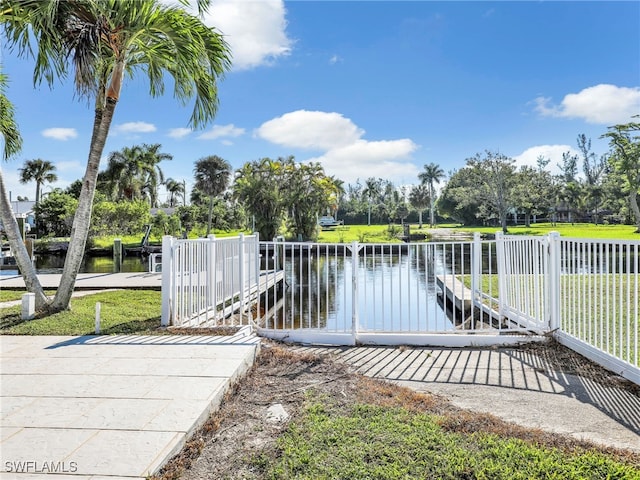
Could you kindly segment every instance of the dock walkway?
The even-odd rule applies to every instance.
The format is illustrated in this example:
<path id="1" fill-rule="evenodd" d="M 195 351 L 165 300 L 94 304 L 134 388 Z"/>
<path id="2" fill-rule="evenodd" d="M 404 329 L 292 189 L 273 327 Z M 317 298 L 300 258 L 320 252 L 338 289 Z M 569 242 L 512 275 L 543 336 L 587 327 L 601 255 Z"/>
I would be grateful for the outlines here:
<path id="1" fill-rule="evenodd" d="M 129 289 L 147 289 L 160 290 L 162 281 L 162 273 L 136 272 L 126 272 L 124 273 L 84 273 L 78 274 L 75 286 L 75 290 L 124 288 Z M 25 289 L 25 284 L 21 275 L 14 275 L 12 276 L 0 276 L 0 289 Z M 43 288 L 48 289 L 56 289 L 60 284 L 62 274 L 39 274 L 38 277 Z"/>

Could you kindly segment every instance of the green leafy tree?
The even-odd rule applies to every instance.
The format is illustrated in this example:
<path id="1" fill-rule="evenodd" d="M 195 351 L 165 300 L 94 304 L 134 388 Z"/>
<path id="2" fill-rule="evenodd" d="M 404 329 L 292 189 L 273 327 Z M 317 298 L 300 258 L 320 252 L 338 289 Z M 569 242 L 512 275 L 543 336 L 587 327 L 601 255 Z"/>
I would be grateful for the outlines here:
<path id="1" fill-rule="evenodd" d="M 628 199 L 630 207 L 635 219 L 636 229 L 636 233 L 640 233 L 640 210 L 637 199 L 640 192 L 640 135 L 633 133 L 640 131 L 640 123 L 636 122 L 631 122 L 626 124 L 619 124 L 608 128 L 608 132 L 600 136 L 603 138 L 608 138 L 612 153 L 611 160 L 615 169 L 622 173 L 625 178 L 628 191 Z"/>
<path id="2" fill-rule="evenodd" d="M 78 202 L 77 199 L 59 189 L 55 189 L 43 198 L 34 208 L 39 220 L 39 228 L 42 235 L 48 235 L 58 237 L 66 237 L 70 236 L 73 219 Z"/>
<path id="3" fill-rule="evenodd" d="M 28 291 L 35 294 L 35 305 L 38 310 L 44 309 L 48 304 L 49 300 L 46 296 L 37 276 L 35 267 L 22 240 L 17 222 L 14 215 L 2 172 L 0 168 L 0 218 L 3 224 L 5 232 Z M 8 79 L 6 75 L 0 71 L 0 136 L 3 140 L 2 157 L 5 162 L 18 153 L 22 147 L 22 139 L 15 118 L 14 107 L 5 94 Z"/>
<path id="4" fill-rule="evenodd" d="M 88 238 L 99 164 L 120 95 L 125 74 L 144 72 L 149 80 L 149 91 L 152 96 L 164 95 L 165 79 L 172 77 L 174 96 L 185 103 L 195 99 L 190 125 L 201 128 L 214 118 L 218 106 L 217 81 L 230 66 L 229 48 L 220 34 L 204 24 L 199 17 L 188 13 L 181 7 L 164 5 L 155 0 L 138 0 L 134 2 L 115 0 L 79 0 L 64 2 L 53 0 L 35 2 L 31 0 L 0 0 L 8 48 L 16 46 L 21 57 L 35 53 L 36 64 L 34 78 L 36 85 L 44 80 L 51 85 L 57 77 L 65 78 L 71 70 L 76 93 L 95 102 L 93 130 L 87 164 L 61 281 L 50 309 L 56 311 L 68 308 Z M 198 0 L 198 6 L 204 10 L 210 1 Z"/>
<path id="5" fill-rule="evenodd" d="M 525 216 L 525 225 L 529 228 L 531 221 L 531 216 L 540 214 L 545 215 L 549 213 L 554 206 L 555 200 L 555 186 L 553 178 L 549 172 L 547 171 L 527 166 L 523 166 L 515 175 L 515 182 L 518 187 L 513 190 L 513 200 L 515 207 L 524 212 Z"/>
<path id="6" fill-rule="evenodd" d="M 220 157 L 214 155 L 202 158 L 195 163 L 194 173 L 195 179 L 195 188 L 205 194 L 208 198 L 208 211 L 207 230 L 206 235 L 210 234 L 212 226 L 212 222 L 214 202 L 215 198 L 220 195 L 227 189 L 231 175 L 231 167 L 229 163 Z"/>
<path id="7" fill-rule="evenodd" d="M 440 167 L 440 166 L 434 163 L 429 164 L 424 166 L 424 171 L 419 174 L 418 176 L 422 183 L 429 187 L 430 209 L 430 227 L 435 226 L 435 202 L 436 200 L 434 183 L 439 183 L 444 177 L 444 172 Z"/>
<path id="8" fill-rule="evenodd" d="M 496 152 L 486 151 L 484 155 L 479 154 L 467 160 L 471 184 L 475 186 L 474 195 L 479 201 L 479 215 L 489 219 L 493 214 L 497 216 L 503 232 L 507 234 L 507 215 L 514 205 L 513 194 L 515 182 L 515 171 L 514 160 Z"/>
<path id="9" fill-rule="evenodd" d="M 288 216 L 290 227 L 295 237 L 300 236 L 304 239 L 312 239 L 316 237 L 317 231 L 317 218 L 319 214 L 333 207 L 339 191 L 334 179 L 325 175 L 321 164 L 313 162 L 302 164 L 297 164 L 292 156 L 286 159 L 280 159 L 283 165 L 283 177 L 280 182 L 287 187 L 282 199 L 285 205 Z"/>
<path id="10" fill-rule="evenodd" d="M 286 209 L 284 199 L 285 192 L 281 182 L 284 174 L 283 162 L 266 158 L 252 162 L 246 163 L 237 171 L 233 186 L 234 197 L 243 204 L 248 214 L 253 216 L 255 220 L 255 227 L 261 238 L 270 240 L 275 237 L 284 221 Z"/>

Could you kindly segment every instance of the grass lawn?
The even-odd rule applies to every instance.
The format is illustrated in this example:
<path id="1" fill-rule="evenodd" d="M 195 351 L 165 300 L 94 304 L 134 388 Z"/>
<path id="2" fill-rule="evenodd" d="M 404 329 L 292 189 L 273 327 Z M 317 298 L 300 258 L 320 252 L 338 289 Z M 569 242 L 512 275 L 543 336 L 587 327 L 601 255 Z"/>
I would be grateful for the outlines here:
<path id="1" fill-rule="evenodd" d="M 635 240 L 640 241 L 640 234 L 635 233 L 636 226 L 629 225 L 606 225 L 557 223 L 555 226 L 549 223 L 539 223 L 533 224 L 529 227 L 521 226 L 508 226 L 508 233 L 516 235 L 544 235 L 550 232 L 555 231 L 559 232 L 561 236 L 571 238 L 613 239 L 618 240 Z M 455 231 L 468 232 L 478 232 L 484 234 L 494 234 L 501 229 L 494 227 L 470 227 L 450 224 L 448 225 L 439 225 L 438 228 L 451 228 Z M 428 227 L 422 230 L 428 233 Z"/>
<path id="2" fill-rule="evenodd" d="M 78 335 L 93 334 L 95 330 L 95 316 L 96 302 L 101 302 L 101 330 L 103 334 L 147 334 L 156 332 L 160 326 L 161 292 L 144 290 L 121 290 L 100 293 L 71 299 L 71 311 L 62 312 L 46 317 L 24 322 L 20 319 L 21 306 L 17 306 L 8 308 L 0 309 L 0 334 L 41 335 Z"/>
<path id="3" fill-rule="evenodd" d="M 275 455 L 255 455 L 250 461 L 269 479 L 516 479 L 592 479 L 601 478 L 638 480 L 638 469 L 598 452 L 578 449 L 570 452 L 492 433 L 480 431 L 461 433 L 454 428 L 446 428 L 451 418 L 398 407 L 363 404 L 335 407 L 331 398 L 312 398 L 299 417 L 278 440 Z"/>
<path id="4" fill-rule="evenodd" d="M 560 294 L 562 327 L 564 331 L 611 354 L 624 359 L 635 365 L 640 366 L 640 357 L 635 358 L 634 354 L 640 347 L 640 319 L 635 317 L 639 312 L 637 305 L 640 300 L 638 289 L 634 279 L 624 274 L 595 275 L 583 274 L 560 275 Z M 482 274 L 480 290 L 499 299 L 498 275 Z M 471 275 L 459 276 L 467 288 L 471 287 Z M 529 300 L 531 305 L 536 304 L 533 295 Z"/>

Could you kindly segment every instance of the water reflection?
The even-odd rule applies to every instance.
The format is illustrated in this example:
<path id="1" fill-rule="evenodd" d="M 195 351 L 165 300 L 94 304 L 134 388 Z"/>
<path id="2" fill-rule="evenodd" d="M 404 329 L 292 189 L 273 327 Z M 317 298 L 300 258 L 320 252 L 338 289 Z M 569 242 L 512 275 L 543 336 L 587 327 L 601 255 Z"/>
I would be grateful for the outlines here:
<path id="1" fill-rule="evenodd" d="M 267 327 L 284 329 L 303 328 L 317 328 L 332 332 L 349 332 L 356 328 L 361 331 L 392 332 L 431 332 L 453 330 L 453 325 L 438 302 L 438 288 L 436 279 L 438 275 L 465 274 L 471 270 L 471 255 L 469 245 L 461 243 L 438 244 L 434 243 L 388 246 L 361 245 L 355 260 L 350 245 L 329 245 L 319 248 L 304 244 L 281 244 L 263 256 L 262 269 L 282 268 L 286 276 L 283 289 L 263 299 L 261 307 L 263 316 L 268 318 Z M 486 246 L 482 263 L 486 272 L 495 271 L 495 254 Z"/>

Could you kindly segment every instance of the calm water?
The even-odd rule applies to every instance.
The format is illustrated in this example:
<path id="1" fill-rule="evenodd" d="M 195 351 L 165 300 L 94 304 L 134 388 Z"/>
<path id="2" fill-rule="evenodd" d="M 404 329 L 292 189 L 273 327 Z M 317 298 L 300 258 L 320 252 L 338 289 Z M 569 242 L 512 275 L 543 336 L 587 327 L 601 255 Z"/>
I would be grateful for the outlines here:
<path id="1" fill-rule="evenodd" d="M 84 259 L 80 269 L 80 273 L 109 273 L 114 272 L 114 263 L 112 257 L 95 257 L 91 256 Z M 62 273 L 65 257 L 60 255 L 36 255 L 36 269 L 38 273 Z M 123 259 L 122 272 L 143 272 L 148 271 L 148 259 L 136 256 L 128 256 Z M 18 269 L 13 270 L 0 270 L 0 275 L 18 275 Z"/>
<path id="2" fill-rule="evenodd" d="M 271 326 L 282 328 L 317 328 L 332 331 L 351 331 L 354 314 L 357 318 L 358 328 L 363 331 L 427 332 L 452 330 L 453 325 L 438 300 L 439 289 L 436 284 L 436 276 L 447 272 L 454 259 L 446 251 L 429 248 L 416 248 L 405 252 L 385 253 L 360 253 L 355 272 L 352 257 L 339 254 L 319 253 L 296 256 L 287 256 L 284 261 L 285 285 L 281 292 L 264 300 L 261 309 L 271 320 Z M 265 263 L 264 268 L 273 268 Z"/>

